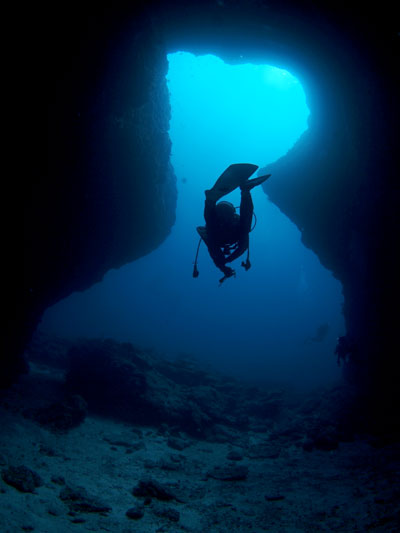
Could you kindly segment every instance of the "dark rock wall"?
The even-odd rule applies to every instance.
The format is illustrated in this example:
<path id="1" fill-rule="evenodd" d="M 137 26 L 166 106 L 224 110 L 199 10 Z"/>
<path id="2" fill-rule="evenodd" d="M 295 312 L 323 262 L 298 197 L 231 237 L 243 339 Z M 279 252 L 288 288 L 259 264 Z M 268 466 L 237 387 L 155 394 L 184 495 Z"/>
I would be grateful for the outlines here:
<path id="1" fill-rule="evenodd" d="M 168 66 L 164 48 L 160 46 L 152 29 L 148 13 L 135 4 L 137 10 L 118 5 L 114 10 L 86 5 L 78 8 L 59 5 L 54 13 L 47 12 L 36 18 L 31 30 L 34 35 L 31 63 L 33 79 L 38 82 L 32 104 L 38 111 L 37 122 L 43 125 L 44 109 L 48 109 L 47 153 L 38 161 L 38 174 L 26 177 L 24 212 L 24 283 L 17 287 L 17 307 L 7 341 L 7 351 L 12 359 L 19 354 L 32 333 L 46 308 L 75 291 L 86 289 L 101 279 L 107 271 L 132 261 L 156 248 L 168 234 L 175 218 L 176 193 L 175 178 L 169 162 L 170 144 L 168 133 L 170 113 L 169 99 L 165 78 Z M 30 141 L 34 143 L 39 133 L 35 130 Z M 7 373 L 3 373 L 3 381 L 8 382 Z"/>
<path id="2" fill-rule="evenodd" d="M 8 355 L 20 353 L 45 308 L 71 292 L 89 287 L 108 271 L 153 250 L 166 236 L 174 220 L 175 188 L 169 161 L 168 117 L 169 107 L 165 82 L 166 52 L 182 49 L 199 53 L 214 53 L 231 62 L 269 62 L 292 71 L 304 85 L 311 111 L 309 130 L 287 156 L 272 166 L 273 177 L 266 188 L 271 199 L 302 229 L 304 243 L 315 251 L 323 263 L 344 283 L 345 313 L 349 331 L 358 341 L 363 360 L 378 363 L 379 370 L 393 366 L 396 336 L 393 331 L 397 276 L 395 245 L 398 204 L 395 189 L 398 112 L 397 56 L 398 38 L 389 6 L 358 6 L 308 2 L 220 1 L 207 0 L 203 2 L 114 2 L 111 7 L 57 5 L 57 12 L 36 13 L 29 50 L 37 84 L 36 119 L 43 123 L 42 108 L 49 106 L 49 155 L 48 172 L 44 155 L 26 186 L 25 282 L 17 297 L 18 308 L 11 331 Z"/>
<path id="3" fill-rule="evenodd" d="M 311 115 L 310 128 L 288 154 L 267 168 L 277 179 L 268 181 L 264 187 L 268 195 L 301 229 L 304 244 L 316 252 L 322 264 L 342 282 L 344 297 L 344 313 L 348 337 L 357 347 L 346 368 L 347 376 L 370 387 L 380 397 L 397 392 L 400 375 L 396 355 L 400 347 L 397 330 L 399 286 L 399 255 L 393 240 L 399 236 L 399 189 L 396 181 L 399 171 L 397 147 L 399 110 L 398 97 L 398 71 L 392 67 L 398 62 L 398 39 L 388 20 L 383 21 L 377 13 L 377 21 L 357 12 L 355 17 L 343 18 L 343 25 L 339 21 L 326 36 L 335 43 L 334 56 L 323 53 L 323 45 L 318 48 L 318 57 L 333 69 L 314 81 L 320 88 L 318 99 L 325 108 L 315 124 Z M 313 114 L 313 101 L 311 97 L 309 103 Z"/>

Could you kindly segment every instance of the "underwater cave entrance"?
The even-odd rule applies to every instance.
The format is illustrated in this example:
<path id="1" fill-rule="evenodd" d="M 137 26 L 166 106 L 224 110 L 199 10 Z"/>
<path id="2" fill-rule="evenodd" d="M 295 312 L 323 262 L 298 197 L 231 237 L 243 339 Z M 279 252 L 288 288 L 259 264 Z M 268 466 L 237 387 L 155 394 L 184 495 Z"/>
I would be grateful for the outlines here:
<path id="1" fill-rule="evenodd" d="M 336 338 L 344 332 L 341 285 L 320 263 L 316 255 L 302 244 L 300 231 L 269 199 L 259 186 L 252 193 L 257 219 L 257 226 L 250 236 L 251 269 L 246 273 L 240 265 L 242 257 L 232 264 L 238 275 L 218 287 L 220 275 L 203 244 L 199 256 L 199 278 L 192 279 L 192 268 L 198 240 L 196 226 L 203 224 L 204 193 L 228 165 L 235 162 L 247 162 L 263 166 L 284 155 L 305 129 L 308 113 L 300 83 L 284 70 L 260 65 L 226 65 L 216 56 L 195 56 L 186 52 L 168 55 L 170 66 L 167 77 L 171 103 L 170 137 L 172 142 L 171 161 L 177 177 L 178 199 L 176 222 L 168 238 L 153 252 L 117 270 L 109 270 L 101 283 L 82 293 L 75 293 L 46 312 L 42 322 L 42 330 L 65 337 L 110 337 L 123 342 L 127 341 L 173 358 L 181 354 L 190 355 L 226 373 L 254 382 L 275 382 L 304 386 L 327 384 L 340 377 L 334 354 Z M 294 91 L 302 107 L 300 111 L 292 108 L 288 96 Z M 297 113 L 301 116 L 295 129 L 290 127 Z M 239 192 L 236 198 L 226 197 L 238 206 Z M 182 71 L 184 61 L 191 67 Z"/>
<path id="2" fill-rule="evenodd" d="M 275 66 L 262 64 L 228 64 L 215 55 L 195 55 L 189 52 L 179 51 L 167 55 L 169 65 L 167 83 L 170 97 L 171 115 L 169 135 L 172 143 L 171 162 L 177 177 L 178 200 L 177 215 L 177 226 L 182 220 L 186 226 L 195 227 L 200 223 L 198 217 L 203 210 L 204 190 L 211 188 L 218 176 L 232 163 L 251 163 L 263 168 L 285 155 L 307 129 L 307 124 L 310 111 L 306 102 L 306 96 L 299 80 L 286 70 Z M 235 191 L 227 198 L 238 206 L 240 201 L 239 191 Z M 253 192 L 254 199 L 265 198 L 261 189 Z M 276 209 L 271 205 L 264 202 L 261 210 Z M 280 179 L 274 175 L 271 179 Z"/>
<path id="3" fill-rule="evenodd" d="M 271 65 L 255 64 L 227 64 L 217 56 L 209 54 L 197 56 L 190 53 L 182 51 L 168 54 L 169 69 L 167 77 L 172 113 L 170 128 L 170 135 L 173 145 L 173 155 L 176 171 L 184 174 L 190 171 L 194 164 L 205 165 L 210 161 L 220 166 L 226 166 L 233 162 L 251 162 L 262 167 L 275 161 L 286 154 L 306 129 L 310 111 L 307 106 L 305 93 L 298 79 L 286 70 Z M 190 152 L 190 157 L 182 157 L 184 151 Z"/>
<path id="4" fill-rule="evenodd" d="M 251 235 L 252 268 L 247 274 L 239 267 L 241 258 L 236 261 L 237 278 L 229 280 L 221 292 L 215 291 L 219 273 L 208 256 L 205 245 L 200 255 L 200 279 L 193 280 L 185 295 L 195 309 L 190 309 L 182 318 L 188 347 L 196 337 L 196 348 L 226 370 L 254 379 L 259 374 L 282 380 L 300 376 L 304 383 L 337 376 L 333 355 L 337 337 L 344 331 L 341 285 L 324 269 L 315 255 L 303 246 L 300 233 L 293 223 L 272 204 L 261 189 L 253 190 L 253 199 L 258 219 L 256 230 Z M 210 54 L 197 56 L 188 52 L 180 51 L 168 54 L 169 69 L 167 76 L 171 107 L 170 136 L 172 144 L 171 162 L 177 177 L 178 201 L 176 223 L 170 243 L 175 249 L 175 255 L 188 263 L 187 247 L 193 252 L 197 241 L 196 226 L 202 223 L 204 193 L 228 165 L 240 162 L 253 163 L 262 168 L 284 156 L 306 130 L 310 111 L 307 105 L 305 93 L 298 79 L 285 69 L 263 64 L 226 64 L 222 59 Z M 240 200 L 239 192 L 234 192 L 226 198 L 238 206 Z"/>

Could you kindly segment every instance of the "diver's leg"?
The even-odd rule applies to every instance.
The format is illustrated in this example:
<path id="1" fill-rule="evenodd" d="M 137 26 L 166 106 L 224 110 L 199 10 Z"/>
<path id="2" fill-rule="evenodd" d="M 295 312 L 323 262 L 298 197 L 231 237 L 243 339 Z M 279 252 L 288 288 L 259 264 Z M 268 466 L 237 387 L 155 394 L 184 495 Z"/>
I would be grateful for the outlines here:
<path id="1" fill-rule="evenodd" d="M 213 190 L 206 190 L 205 193 L 206 197 L 204 211 L 204 216 L 206 223 L 207 227 L 212 227 L 216 222 L 216 200 L 213 194 Z"/>

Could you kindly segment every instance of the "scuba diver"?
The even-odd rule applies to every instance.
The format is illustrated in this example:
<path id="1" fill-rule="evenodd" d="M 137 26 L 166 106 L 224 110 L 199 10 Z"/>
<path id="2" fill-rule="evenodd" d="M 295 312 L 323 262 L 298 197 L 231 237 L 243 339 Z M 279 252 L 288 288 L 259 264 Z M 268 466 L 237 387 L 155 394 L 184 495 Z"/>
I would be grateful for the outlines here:
<path id="1" fill-rule="evenodd" d="M 356 343 L 349 338 L 349 336 L 340 336 L 337 340 L 337 344 L 334 352 L 337 357 L 337 363 L 340 367 L 342 361 L 345 367 L 350 361 L 356 362 L 358 358 L 358 349 Z"/>
<path id="2" fill-rule="evenodd" d="M 228 167 L 218 179 L 212 188 L 205 191 L 205 201 L 204 216 L 206 225 L 197 227 L 200 238 L 197 250 L 193 273 L 193 277 L 198 277 L 197 260 L 200 245 L 203 240 L 207 246 L 210 256 L 217 267 L 223 272 L 224 276 L 219 281 L 221 285 L 227 278 L 235 276 L 235 270 L 226 265 L 239 257 L 247 250 L 247 259 L 242 264 L 246 271 L 251 267 L 249 259 L 249 234 L 252 229 L 253 204 L 250 192 L 252 188 L 264 182 L 271 174 L 266 175 L 249 180 L 250 176 L 255 172 L 258 166 L 250 164 L 233 164 Z M 222 197 L 236 189 L 239 186 L 241 191 L 240 216 L 236 213 L 236 209 L 230 202 L 224 201 L 217 203 Z"/>

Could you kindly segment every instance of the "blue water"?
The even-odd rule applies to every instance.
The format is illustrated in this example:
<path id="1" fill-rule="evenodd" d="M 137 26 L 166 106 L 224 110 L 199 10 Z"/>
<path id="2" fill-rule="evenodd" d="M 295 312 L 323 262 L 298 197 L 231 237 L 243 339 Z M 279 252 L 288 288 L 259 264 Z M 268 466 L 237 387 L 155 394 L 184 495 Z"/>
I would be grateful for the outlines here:
<path id="1" fill-rule="evenodd" d="M 219 287 L 218 280 L 222 275 L 212 262 L 203 242 L 199 256 L 199 278 L 193 279 L 192 272 L 198 237 L 195 227 L 203 224 L 204 193 L 230 163 L 253 163 L 262 167 L 284 155 L 306 129 L 309 112 L 301 83 L 288 72 L 274 66 L 227 65 L 214 56 L 200 56 L 179 52 L 168 56 L 170 66 L 167 79 L 170 94 L 172 113 L 170 132 L 172 143 L 171 161 L 177 177 L 178 195 L 176 222 L 169 237 L 156 251 L 118 270 L 109 271 L 102 282 L 85 292 L 74 294 L 47 311 L 42 322 L 42 331 L 70 337 L 111 337 L 153 349 L 168 356 L 190 354 L 223 370 L 248 379 L 289 382 L 304 386 L 330 383 L 340 376 L 333 353 L 337 336 L 344 334 L 341 285 L 320 264 L 316 255 L 302 245 L 300 231 L 270 202 L 260 186 L 252 191 L 257 223 L 250 237 L 250 259 L 253 267 L 246 273 L 240 265 L 245 255 L 232 264 L 238 274 Z M 320 342 L 309 342 L 321 323 L 329 323 L 328 335 Z M 240 197 L 237 191 L 226 198 L 239 206 Z"/>

